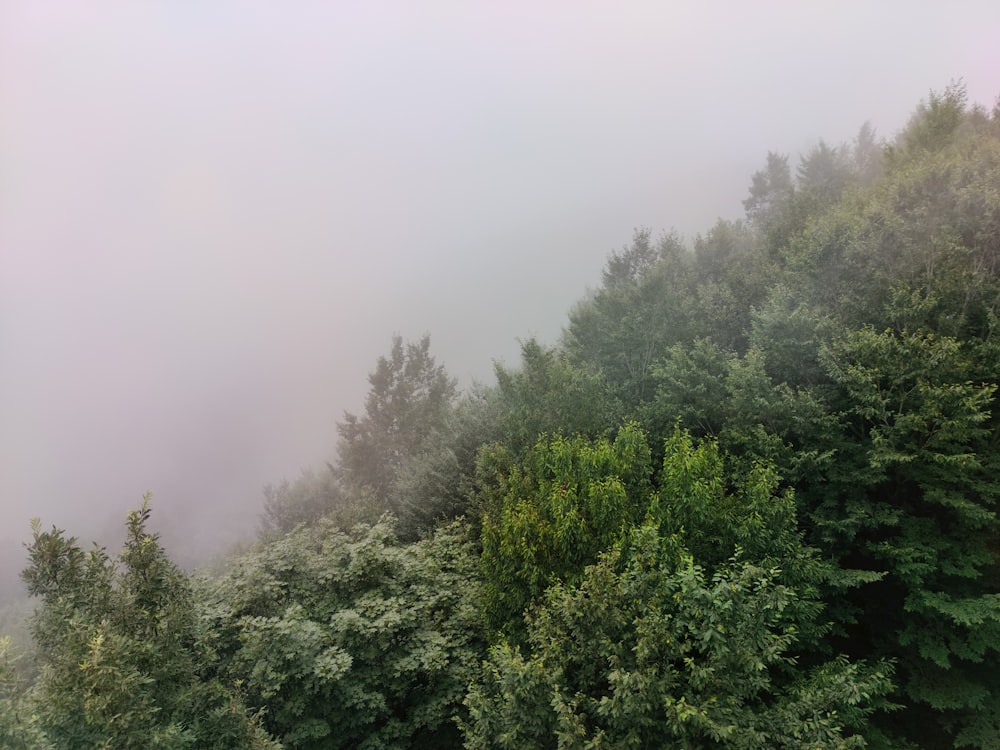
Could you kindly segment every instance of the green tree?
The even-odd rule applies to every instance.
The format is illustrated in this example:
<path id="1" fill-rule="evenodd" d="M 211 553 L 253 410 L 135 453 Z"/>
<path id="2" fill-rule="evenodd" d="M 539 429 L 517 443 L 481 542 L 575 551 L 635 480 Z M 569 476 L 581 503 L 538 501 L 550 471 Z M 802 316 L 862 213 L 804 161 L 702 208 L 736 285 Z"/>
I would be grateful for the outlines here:
<path id="1" fill-rule="evenodd" d="M 276 748 L 244 707 L 237 693 L 209 675 L 214 657 L 187 579 L 167 558 L 155 535 L 147 531 L 150 510 L 148 494 L 141 508 L 128 514 L 126 541 L 116 564 L 100 546 L 86 552 L 57 528 L 44 533 L 36 521 L 27 566 L 22 575 L 30 593 L 43 601 L 32 627 L 42 667 L 32 700 L 39 724 L 55 748 L 117 748 Z"/>
<path id="2" fill-rule="evenodd" d="M 694 484 L 711 500 L 686 513 L 683 538 L 700 566 L 711 572 L 734 540 L 791 539 L 752 553 L 784 562 L 752 563 L 782 569 L 781 583 L 794 591 L 819 590 L 833 629 L 800 634 L 801 659 L 812 664 L 833 648 L 856 658 L 898 660 L 898 697 L 905 709 L 876 719 L 897 746 L 998 746 L 995 593 L 1000 589 L 996 549 L 997 451 L 995 401 L 1000 375 L 1000 113 L 968 108 L 960 83 L 930 97 L 892 146 L 882 147 L 869 127 L 861 130 L 852 150 L 819 145 L 804 158 L 794 181 L 786 159 L 773 154 L 751 185 L 747 226 L 724 222 L 695 241 L 695 255 L 656 255 L 646 233 L 609 261 L 603 287 L 573 310 L 563 345 L 576 366 L 596 368 L 628 417 L 635 417 L 650 436 L 654 466 L 678 450 L 668 445 L 676 424 L 718 445 L 722 480 Z M 556 504 L 544 499 L 542 475 L 518 454 L 502 448 L 480 454 L 496 485 L 485 506 L 500 530 L 499 509 L 506 508 L 524 541 L 500 535 L 517 575 L 501 566 L 523 600 L 539 600 L 547 586 L 579 584 L 579 561 L 546 560 Z M 760 509 L 791 502 L 803 532 L 791 534 Z M 674 533 L 686 503 L 668 502 L 654 512 L 664 533 Z M 765 506 L 747 496 L 749 486 L 764 487 L 770 469 L 774 490 L 757 492 Z M 787 576 L 809 558 L 812 572 L 797 582 Z M 705 453 L 690 454 L 703 469 L 714 464 Z M 802 551 L 806 540 L 819 554 Z M 492 543 L 484 536 L 484 560 Z"/>
<path id="3" fill-rule="evenodd" d="M 875 128 L 867 121 L 859 130 L 851 145 L 850 156 L 852 170 L 858 183 L 863 186 L 869 186 L 876 182 L 883 175 L 884 167 L 884 154 L 885 144 L 877 138 Z"/>
<path id="4" fill-rule="evenodd" d="M 1000 571 L 995 550 L 1000 528 L 996 514 L 1000 485 L 996 480 L 1000 466 L 992 411 L 997 387 L 996 362 L 976 362 L 983 349 L 923 330 L 877 331 L 868 326 L 833 341 L 823 354 L 832 376 L 844 390 L 843 420 L 861 451 L 855 454 L 857 461 L 839 482 L 842 490 L 812 513 L 817 524 L 841 532 L 841 547 L 856 564 L 885 572 L 885 578 L 857 592 L 865 617 L 852 632 L 852 641 L 868 653 L 891 654 L 898 659 L 902 689 L 912 709 L 903 716 L 906 733 L 931 745 L 953 741 L 984 748 L 1000 745 L 1000 729 L 994 721 L 1000 694 Z M 994 372 L 989 383 L 969 379 L 989 368 Z"/>
<path id="5" fill-rule="evenodd" d="M 644 433 L 634 424 L 622 427 L 614 441 L 558 438 L 541 439 L 529 459 L 509 472 L 497 502 L 483 517 L 484 607 L 489 625 L 516 644 L 524 643 L 523 612 L 554 583 L 576 584 L 582 572 L 635 527 L 646 522 L 657 524 L 663 537 L 678 535 L 703 567 L 722 565 L 739 549 L 755 564 L 784 569 L 783 581 L 813 595 L 833 572 L 805 545 L 796 524 L 795 503 L 791 493 L 778 493 L 778 477 L 765 461 L 747 467 L 734 477 L 731 490 L 718 442 L 709 439 L 697 444 L 688 432 L 678 429 L 666 440 L 661 469 L 654 483 L 650 451 Z M 814 645 L 827 631 L 820 627 L 809 635 Z"/>
<path id="6" fill-rule="evenodd" d="M 763 254 L 761 240 L 749 225 L 719 220 L 708 232 L 697 237 L 695 243 L 695 264 L 699 274 L 697 279 L 696 324 L 691 328 L 692 338 L 710 337 L 723 348 L 734 351 L 745 351 L 750 318 L 753 308 L 762 304 L 774 279 L 773 263 Z M 681 343 L 691 338 L 676 341 Z"/>
<path id="7" fill-rule="evenodd" d="M 890 158 L 897 159 L 901 156 L 919 157 L 924 152 L 938 150 L 949 144 L 956 130 L 966 119 L 967 89 L 963 81 L 954 81 L 941 92 L 931 91 L 927 99 L 921 102 L 912 116 L 907 126 L 900 134 L 894 147 L 890 151 Z"/>
<path id="8" fill-rule="evenodd" d="M 829 313 L 851 328 L 869 324 L 881 328 L 894 326 L 891 301 L 896 293 L 921 293 L 927 302 L 921 324 L 945 335 L 980 338 L 988 334 L 990 316 L 1000 312 L 1000 251 L 995 240 L 1000 234 L 1000 137 L 987 119 L 968 113 L 956 122 L 954 110 L 963 99 L 953 93 L 934 98 L 938 112 L 920 112 L 911 127 L 921 132 L 928 129 L 936 134 L 933 138 L 913 135 L 921 147 L 896 144 L 895 157 L 887 160 L 885 176 L 868 189 L 847 193 L 839 204 L 810 220 L 808 227 L 784 247 L 781 254 L 788 272 L 783 281 L 801 298 Z"/>
<path id="9" fill-rule="evenodd" d="M 559 433 L 595 436 L 607 434 L 614 429 L 619 408 L 602 375 L 573 362 L 561 351 L 541 345 L 534 338 L 522 343 L 520 370 L 509 370 L 497 364 L 495 371 L 496 379 L 497 440 L 518 453 L 529 451 L 541 435 Z"/>
<path id="10" fill-rule="evenodd" d="M 676 234 L 666 234 L 655 245 L 648 230 L 637 230 L 630 246 L 611 256 L 604 271 L 602 287 L 589 299 L 583 301 L 571 311 L 569 325 L 564 336 L 566 349 L 576 367 L 595 369 L 604 377 L 607 385 L 627 408 L 642 402 L 650 395 L 650 368 L 668 346 L 688 336 L 695 311 L 694 293 L 691 287 L 692 257 Z"/>
<path id="11" fill-rule="evenodd" d="M 765 167 L 752 175 L 749 195 L 743 202 L 747 217 L 754 225 L 764 230 L 780 220 L 782 212 L 794 194 L 795 188 L 787 156 L 772 152 L 768 152 Z"/>
<path id="12" fill-rule="evenodd" d="M 449 411 L 457 393 L 456 384 L 430 353 L 430 337 L 425 335 L 419 342 L 404 344 L 401 337 L 395 336 L 389 357 L 379 357 L 375 370 L 369 376 L 370 390 L 365 401 L 365 414 L 360 417 L 348 412 L 337 428 L 340 435 L 338 472 L 348 489 L 369 491 L 378 505 L 385 509 L 390 507 L 392 486 L 404 461 L 420 454 L 429 436 L 446 428 Z"/>
<path id="13" fill-rule="evenodd" d="M 814 214 L 835 204 L 841 197 L 843 193 L 855 180 L 851 158 L 846 147 L 832 147 L 822 140 L 800 159 L 800 163 L 796 171 L 796 190 L 809 204 L 809 213 Z"/>
<path id="14" fill-rule="evenodd" d="M 402 539 L 411 541 L 429 535 L 437 525 L 465 516 L 475 516 L 479 510 L 477 499 L 481 486 L 477 460 L 482 447 L 509 437 L 524 426 L 514 424 L 512 407 L 498 389 L 475 386 L 460 397 L 449 414 L 447 428 L 430 435 L 418 455 L 409 457 L 401 466 L 392 488 L 394 510 L 398 518 L 398 533 Z"/>

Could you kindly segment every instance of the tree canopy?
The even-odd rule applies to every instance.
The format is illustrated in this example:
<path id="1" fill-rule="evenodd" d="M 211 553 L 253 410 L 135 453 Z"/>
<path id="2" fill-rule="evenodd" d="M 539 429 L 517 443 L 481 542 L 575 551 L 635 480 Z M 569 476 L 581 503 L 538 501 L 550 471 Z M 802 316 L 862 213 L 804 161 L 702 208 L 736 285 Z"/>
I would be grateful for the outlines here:
<path id="1" fill-rule="evenodd" d="M 884 142 L 867 123 L 850 144 L 819 143 L 797 160 L 773 151 L 751 177 L 742 220 L 721 220 L 691 240 L 641 229 L 606 262 L 601 285 L 572 308 L 559 342 L 524 341 L 518 366 L 495 368 L 496 382 L 460 392 L 423 337 L 414 344 L 396 337 L 371 374 L 363 413 L 343 415 L 338 452 L 324 469 L 266 489 L 260 540 L 212 576 L 193 576 L 175 567 L 151 530 L 149 501 L 128 516 L 125 545 L 117 556 L 36 523 L 23 578 L 40 605 L 32 623 L 38 676 L 24 682 L 6 660 L 10 643 L 0 640 L 0 743 L 23 748 L 662 748 L 975 748 L 1000 748 L 1000 445 L 996 409 L 1000 369 L 1000 110 L 969 106 L 960 82 L 927 97 L 901 134 Z"/>

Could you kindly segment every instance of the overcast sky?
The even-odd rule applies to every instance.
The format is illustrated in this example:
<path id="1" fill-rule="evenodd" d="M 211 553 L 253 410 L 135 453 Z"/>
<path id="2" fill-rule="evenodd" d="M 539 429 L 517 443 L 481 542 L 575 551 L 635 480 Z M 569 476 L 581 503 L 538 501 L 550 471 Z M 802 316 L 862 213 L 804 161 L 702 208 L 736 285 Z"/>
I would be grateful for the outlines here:
<path id="1" fill-rule="evenodd" d="M 738 219 L 751 176 L 771 149 L 797 158 L 821 137 L 832 143 L 850 140 L 867 119 L 887 139 L 900 130 L 921 98 L 963 76 L 971 99 L 991 108 L 1000 89 L 1000 2 L 500 2 L 185 0 L 0 0 L 0 534 L 7 567 L 20 565 L 19 547 L 33 515 L 88 539 L 121 522 L 147 489 L 155 491 L 155 523 L 181 558 L 197 545 L 224 547 L 239 531 L 254 528 L 263 486 L 332 457 L 343 410 L 360 411 L 370 369 L 395 333 L 413 339 L 430 332 L 434 353 L 461 382 L 491 381 L 492 360 L 516 364 L 519 338 L 556 341 L 570 306 L 598 281 L 606 254 L 628 242 L 634 227 L 675 228 L 690 239 L 720 217 Z"/>

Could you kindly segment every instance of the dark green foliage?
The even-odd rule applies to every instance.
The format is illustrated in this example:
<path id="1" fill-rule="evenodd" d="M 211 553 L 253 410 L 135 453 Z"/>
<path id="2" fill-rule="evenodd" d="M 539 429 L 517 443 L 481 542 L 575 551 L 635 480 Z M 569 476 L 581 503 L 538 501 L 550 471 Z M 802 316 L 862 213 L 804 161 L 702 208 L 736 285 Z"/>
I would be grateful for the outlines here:
<path id="1" fill-rule="evenodd" d="M 815 445 L 815 435 L 829 435 L 837 429 L 837 421 L 827 411 L 821 392 L 776 381 L 768 372 L 770 358 L 775 357 L 779 363 L 789 358 L 780 352 L 754 347 L 741 357 L 721 349 L 711 340 L 697 340 L 692 345 L 672 347 L 654 370 L 657 385 L 655 399 L 642 411 L 643 423 L 655 434 L 665 434 L 678 423 L 696 435 L 715 437 L 729 456 L 729 465 L 734 468 L 733 482 L 756 461 L 764 460 L 774 465 L 784 480 L 794 482 L 807 477 L 832 457 L 827 447 L 820 448 Z M 783 340 L 787 346 L 794 347 L 795 339 L 791 337 Z M 796 362 L 799 367 L 811 367 L 807 359 Z M 802 350 L 796 346 L 789 354 L 799 354 Z"/>
<path id="2" fill-rule="evenodd" d="M 1000 689 L 1000 608 L 996 601 L 998 577 L 996 547 L 1000 529 L 995 512 L 998 494 L 996 442 L 990 423 L 996 383 L 969 382 L 968 376 L 977 371 L 975 349 L 950 338 L 923 331 L 881 332 L 866 328 L 833 341 L 825 354 L 833 379 L 844 388 L 846 400 L 843 418 L 864 450 L 863 461 L 853 469 L 854 484 L 864 493 L 843 493 L 842 498 L 865 502 L 867 518 L 849 541 L 855 555 L 889 574 L 883 581 L 862 591 L 867 621 L 873 612 L 879 612 L 878 630 L 871 628 L 869 648 L 898 656 L 907 698 L 940 709 L 947 723 L 964 721 L 946 717 L 955 711 L 976 724 L 979 716 Z M 840 524 L 852 511 L 829 504 L 817 511 L 817 520 Z M 885 602 L 897 602 L 898 610 L 887 609 Z"/>
<path id="3" fill-rule="evenodd" d="M 397 542 L 391 520 L 343 532 L 327 519 L 280 538 L 243 558 L 213 588 L 207 613 L 215 629 L 228 678 L 242 682 L 250 703 L 265 709 L 265 723 L 288 748 L 437 748 L 457 745 L 456 717 L 468 682 L 482 654 L 476 559 L 464 528 L 456 525 L 439 530 L 432 538 L 408 546 Z"/>
<path id="4" fill-rule="evenodd" d="M 270 748 L 279 746 L 267 739 L 233 691 L 207 674 L 213 659 L 187 578 L 167 559 L 155 536 L 146 530 L 150 512 L 147 498 L 142 508 L 129 514 L 126 541 L 116 564 L 101 547 L 85 552 L 58 529 L 43 533 L 36 522 L 33 542 L 28 549 L 29 565 L 22 574 L 30 594 L 41 598 L 42 605 L 34 621 L 34 632 L 42 667 L 31 701 L 38 723 L 55 749 L 116 748 Z"/>
<path id="5" fill-rule="evenodd" d="M 572 316 L 566 346 L 581 361 L 593 362 L 650 436 L 667 436 L 678 423 L 696 435 L 716 438 L 724 456 L 724 486 L 740 488 L 760 460 L 776 469 L 779 485 L 794 488 L 797 513 L 806 538 L 836 567 L 813 579 L 835 624 L 821 648 L 843 648 L 856 657 L 897 659 L 901 713 L 876 718 L 898 745 L 999 747 L 996 696 L 1000 695 L 996 595 L 1000 587 L 996 516 L 1000 459 L 994 410 L 1000 371 L 1000 110 L 966 109 L 964 88 L 959 83 L 929 97 L 894 143 L 884 147 L 866 125 L 850 148 L 820 144 L 804 156 L 793 178 L 786 158 L 770 153 L 766 167 L 754 176 L 746 205 L 751 232 L 723 222 L 697 242 L 686 275 L 675 275 L 679 264 L 667 258 L 644 263 L 632 287 L 608 283 Z M 634 320 L 646 334 L 641 383 L 604 353 L 630 337 Z M 730 518 L 689 540 L 700 553 L 736 530 Z M 633 292 L 626 300 L 619 288 L 639 289 L 666 272 L 676 281 L 648 298 Z"/>
<path id="6" fill-rule="evenodd" d="M 882 703 L 889 686 L 887 667 L 870 668 L 838 658 L 807 670 L 793 667 L 799 621 L 793 614 L 797 593 L 779 582 L 778 570 L 761 568 L 733 558 L 710 575 L 693 560 L 676 537 L 664 538 L 656 525 L 636 529 L 583 573 L 578 585 L 554 584 L 528 619 L 529 648 L 527 654 L 502 643 L 492 648 L 483 675 L 467 697 L 471 717 L 466 727 L 466 746 L 469 750 L 596 747 L 834 748 L 862 747 L 867 715 Z"/>

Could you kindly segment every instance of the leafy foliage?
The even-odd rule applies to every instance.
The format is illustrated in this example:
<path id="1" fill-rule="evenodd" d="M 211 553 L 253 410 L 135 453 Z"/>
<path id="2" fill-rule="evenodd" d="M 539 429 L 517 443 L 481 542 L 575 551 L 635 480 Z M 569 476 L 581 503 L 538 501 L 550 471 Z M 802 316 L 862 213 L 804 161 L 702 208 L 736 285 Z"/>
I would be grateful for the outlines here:
<path id="1" fill-rule="evenodd" d="M 604 438 L 592 443 L 583 438 L 540 440 L 522 469 L 515 468 L 505 482 L 505 493 L 497 507 L 490 509 L 484 517 L 482 564 L 485 574 L 485 607 L 489 623 L 494 630 L 519 630 L 523 609 L 556 580 L 573 580 L 600 552 L 609 548 L 630 525 L 641 520 L 650 503 L 650 454 L 644 435 L 632 425 L 621 429 L 613 444 Z"/>
<path id="2" fill-rule="evenodd" d="M 808 540 L 837 568 L 816 580 L 835 626 L 821 647 L 843 648 L 854 657 L 898 659 L 900 713 L 876 717 L 897 743 L 936 747 L 960 743 L 989 749 L 1000 742 L 993 699 L 1000 691 L 994 599 L 998 589 L 996 391 L 1000 373 L 996 339 L 1000 290 L 1000 115 L 967 108 L 961 83 L 929 97 L 893 144 L 879 144 L 869 126 L 862 129 L 851 148 L 821 144 L 806 155 L 793 176 L 786 160 L 775 153 L 754 177 L 746 207 L 753 234 L 746 238 L 724 224 L 699 241 L 688 278 L 663 294 L 685 311 L 658 315 L 666 303 L 634 295 L 617 308 L 602 304 L 606 318 L 574 316 L 567 341 L 569 351 L 588 357 L 613 344 L 619 327 L 634 319 L 651 320 L 649 328 L 677 320 L 676 339 L 658 338 L 647 356 L 641 397 L 627 399 L 626 408 L 652 436 L 665 436 L 677 422 L 695 435 L 714 437 L 726 457 L 726 482 L 737 487 L 761 459 L 776 469 L 779 483 L 795 489 L 795 505 Z M 629 394 L 632 380 L 605 358 L 593 357 L 612 389 Z M 665 261 L 643 269 L 643 280 L 678 265 Z M 590 303 L 615 298 L 617 288 L 607 284 Z"/>
<path id="3" fill-rule="evenodd" d="M 899 657 L 908 698 L 944 710 L 978 714 L 1000 687 L 995 669 L 981 669 L 987 664 L 1000 665 L 1000 610 L 996 603 L 997 566 L 995 546 L 1000 527 L 994 511 L 1000 489 L 996 481 L 997 458 L 990 445 L 996 441 L 989 426 L 996 383 L 974 383 L 964 379 L 973 371 L 974 351 L 952 338 L 925 332 L 877 332 L 867 327 L 831 344 L 825 355 L 834 378 L 845 389 L 849 405 L 844 413 L 865 453 L 853 476 L 864 490 L 870 529 L 859 530 L 852 546 L 875 567 L 887 570 L 888 577 L 865 594 L 867 616 L 878 611 L 880 628 L 896 634 L 896 644 L 884 645 L 884 633 L 870 636 L 873 648 L 890 650 Z M 846 514 L 823 509 L 833 522 Z M 898 609 L 886 608 L 886 602 L 895 602 Z M 953 681 L 961 674 L 962 689 Z"/>
<path id="4" fill-rule="evenodd" d="M 857 732 L 889 688 L 887 667 L 870 668 L 837 658 L 806 671 L 793 668 L 797 625 L 788 612 L 797 594 L 779 582 L 777 569 L 763 569 L 734 558 L 710 576 L 691 557 L 675 537 L 663 538 L 657 525 L 642 526 L 586 570 L 578 585 L 554 584 L 528 619 L 530 656 L 504 643 L 492 647 L 482 680 L 470 690 L 466 748 L 474 749 L 631 747 L 812 748 L 851 748 L 865 745 Z"/>
<path id="5" fill-rule="evenodd" d="M 529 451 L 541 435 L 559 433 L 595 436 L 609 434 L 616 427 L 617 405 L 602 376 L 588 368 L 575 365 L 561 351 L 543 346 L 532 338 L 522 344 L 521 369 L 514 371 L 496 365 L 497 440 L 516 452 Z"/>
<path id="6" fill-rule="evenodd" d="M 499 440 L 502 434 L 510 436 L 508 415 L 510 410 L 496 391 L 477 387 L 461 397 L 448 415 L 447 428 L 429 435 L 420 454 L 407 458 L 398 472 L 392 488 L 393 511 L 398 519 L 397 527 L 400 538 L 410 540 L 427 536 L 438 525 L 467 515 L 474 516 L 478 505 L 471 500 L 479 493 L 481 484 L 478 467 L 478 458 L 481 447 Z"/>
<path id="7" fill-rule="evenodd" d="M 481 654 L 481 618 L 477 607 L 476 558 L 462 526 L 452 526 L 419 543 L 406 545 L 397 542 L 392 521 L 386 519 L 372 526 L 361 525 L 349 532 L 340 531 L 329 519 L 294 531 L 242 559 L 211 591 L 208 614 L 220 639 L 216 646 L 225 659 L 224 674 L 244 685 L 249 702 L 266 710 L 265 723 L 290 748 L 433 748 L 456 744 L 457 731 L 452 720 L 460 709 L 465 687 Z"/>

